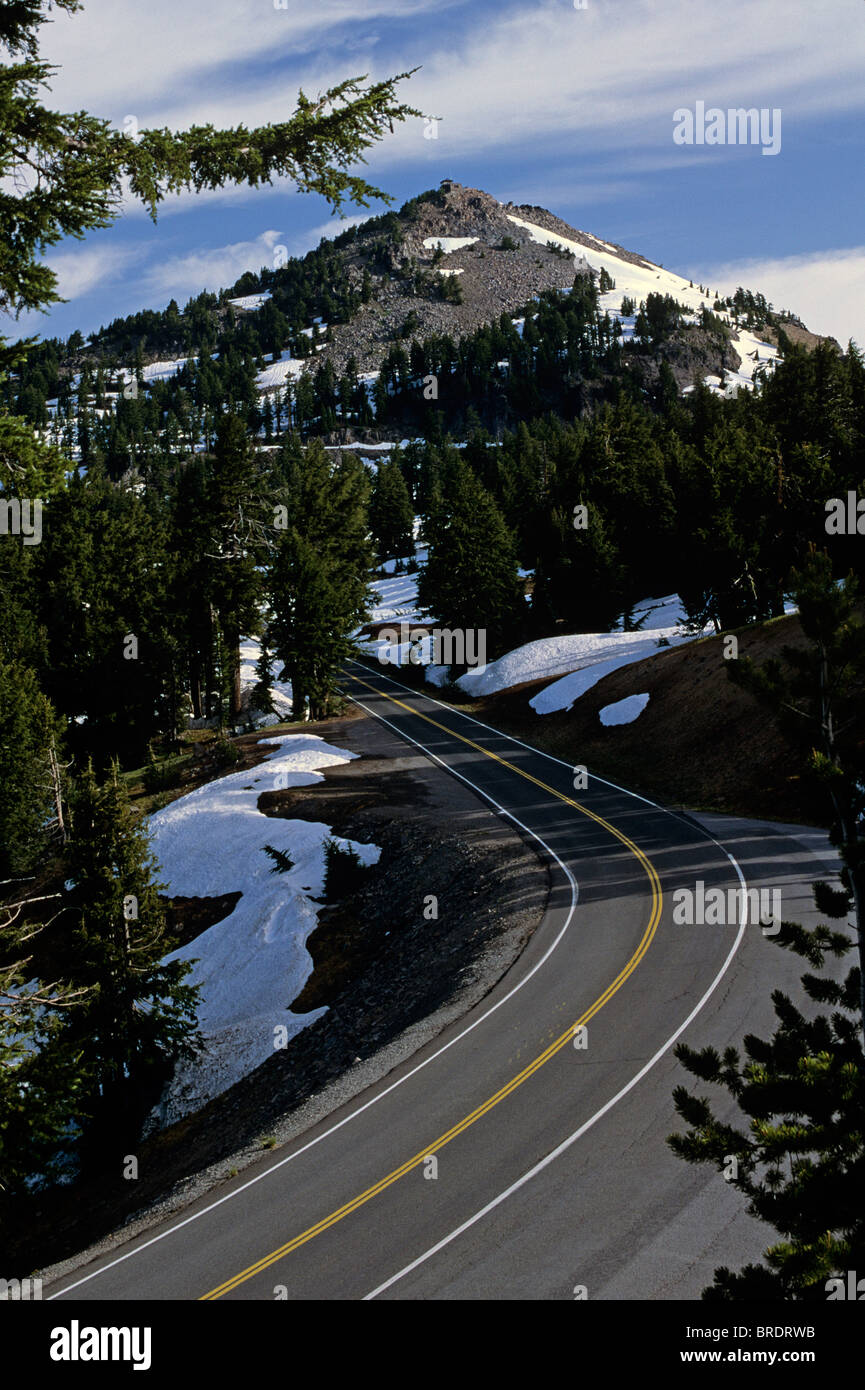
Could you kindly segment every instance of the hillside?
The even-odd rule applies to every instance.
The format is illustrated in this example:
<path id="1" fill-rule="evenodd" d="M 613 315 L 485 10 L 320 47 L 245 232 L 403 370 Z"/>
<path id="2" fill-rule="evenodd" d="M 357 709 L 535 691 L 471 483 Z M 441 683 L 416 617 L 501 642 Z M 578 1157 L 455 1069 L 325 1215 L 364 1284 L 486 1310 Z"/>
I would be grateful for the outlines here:
<path id="1" fill-rule="evenodd" d="M 101 328 L 86 341 L 79 332 L 35 346 L 22 369 L 0 385 L 1 397 L 87 468 L 94 442 L 115 476 L 131 465 L 154 434 L 173 447 L 209 447 L 213 418 L 225 400 L 244 401 L 252 431 L 266 444 L 292 426 L 332 442 L 391 442 L 421 429 L 424 383 L 459 357 L 461 374 L 484 372 L 492 378 L 479 416 L 496 434 L 525 415 L 527 379 L 541 369 L 534 350 L 550 333 L 549 323 L 538 325 L 538 305 L 565 314 L 568 302 L 598 307 L 598 330 L 583 343 L 579 364 L 562 351 L 560 334 L 548 343 L 553 362 L 562 358 L 560 381 L 541 390 L 536 408 L 581 414 L 614 397 L 623 381 L 629 391 L 692 391 L 701 380 L 716 394 L 733 395 L 773 367 L 788 340 L 812 348 L 823 342 L 790 313 L 774 311 L 761 294 L 740 290 L 726 300 L 638 254 L 571 226 L 545 208 L 502 203 L 482 191 L 445 179 L 440 187 L 326 240 L 307 256 L 246 273 L 233 285 L 160 310 L 144 310 Z M 447 427 L 461 428 L 465 409 L 455 412 L 452 389 Z"/>
<path id="2" fill-rule="evenodd" d="M 607 675 L 577 700 L 572 710 L 540 715 L 528 703 L 548 682 L 529 682 L 468 706 L 474 714 L 548 752 L 639 791 L 665 804 L 780 821 L 823 823 L 820 809 L 803 795 L 798 754 L 779 731 L 773 715 L 728 678 L 723 636 L 707 637 L 644 658 Z M 780 658 L 783 647 L 805 645 L 797 616 L 793 615 L 746 627 L 738 632 L 739 653 L 759 663 Z M 603 727 L 598 711 L 639 692 L 650 696 L 644 711 L 632 722 L 616 727 Z"/>

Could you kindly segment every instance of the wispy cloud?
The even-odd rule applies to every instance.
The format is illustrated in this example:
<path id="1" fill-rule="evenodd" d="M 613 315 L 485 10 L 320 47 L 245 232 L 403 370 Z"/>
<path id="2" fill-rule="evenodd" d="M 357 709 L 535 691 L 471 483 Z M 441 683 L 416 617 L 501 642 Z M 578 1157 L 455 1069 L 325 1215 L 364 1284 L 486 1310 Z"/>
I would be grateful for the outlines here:
<path id="1" fill-rule="evenodd" d="M 246 271 L 258 272 L 263 266 L 274 266 L 281 247 L 288 256 L 302 255 L 319 244 L 323 237 L 331 237 L 366 220 L 368 214 L 359 214 L 322 223 L 285 235 L 280 230 L 266 229 L 253 238 L 211 247 L 194 247 L 180 254 L 160 256 L 153 244 L 136 243 L 116 248 L 85 249 L 59 253 L 49 258 L 49 264 L 58 274 L 60 292 L 66 300 L 75 301 L 93 292 L 122 284 L 128 288 L 131 268 L 135 269 L 135 284 L 142 301 L 155 305 L 173 297 L 184 300 L 207 289 L 217 291 L 230 285 Z M 41 322 L 40 315 L 33 322 Z"/>
<path id="2" fill-rule="evenodd" d="M 371 23 L 407 19 L 452 8 L 456 0 L 316 0 L 313 5 L 291 0 L 282 9 L 269 0 L 150 0 L 88 0 L 83 11 L 70 15 L 55 11 L 54 22 L 44 30 L 44 57 L 61 68 L 52 83 L 57 102 L 90 109 L 119 121 L 126 112 L 162 121 L 158 108 L 176 105 L 179 94 L 190 113 L 207 108 L 210 93 L 248 85 L 254 95 L 255 75 L 242 82 L 242 69 L 261 61 L 282 70 L 270 73 L 265 99 L 271 110 L 283 109 L 294 93 L 286 88 L 285 75 L 317 49 L 331 47 L 335 30 L 344 30 L 352 51 L 365 54 L 377 41 L 377 34 L 357 33 Z"/>
<path id="3" fill-rule="evenodd" d="M 728 0 L 723 4 L 694 5 L 693 0 L 592 0 L 584 11 L 563 0 L 510 4 L 439 3 L 435 0 L 324 0 L 276 11 L 271 0 L 153 0 L 145 7 L 116 0 L 91 0 L 82 15 L 55 22 L 52 49 L 64 69 L 57 81 L 57 99 L 85 103 L 119 121 L 126 113 L 178 127 L 202 119 L 224 124 L 281 120 L 292 109 L 298 85 L 315 92 L 350 74 L 352 48 L 362 53 L 373 78 L 422 63 L 406 94 L 422 109 L 441 115 L 440 148 L 455 155 L 512 148 L 523 142 L 570 141 L 576 158 L 589 140 L 630 148 L 665 147 L 672 139 L 672 112 L 701 98 L 714 105 L 780 106 L 799 119 L 861 109 L 865 103 L 865 12 L 860 0 L 836 0 L 832 7 L 814 5 L 813 0 Z M 374 162 L 380 166 L 418 155 L 423 127 L 414 121 L 376 149 Z M 369 22 L 411 18 L 413 26 L 394 42 L 374 44 Z M 337 29 L 343 43 L 329 41 Z"/>
<path id="4" fill-rule="evenodd" d="M 692 0 L 594 0 L 583 10 L 576 10 L 558 0 L 503 9 L 498 20 L 486 18 L 456 51 L 444 44 L 426 58 L 414 85 L 419 105 L 442 111 L 440 139 L 456 152 L 503 147 L 522 140 L 571 139 L 574 157 L 604 141 L 624 148 L 671 142 L 673 110 L 701 98 L 717 106 L 785 106 L 799 118 L 861 108 L 865 102 L 862 72 L 865 61 L 865 14 L 860 0 L 840 0 L 830 9 L 807 0 L 728 0 L 723 4 L 695 5 Z M 409 136 L 401 131 L 398 143 L 404 146 Z"/>
<path id="5" fill-rule="evenodd" d="M 280 231 L 266 230 L 253 240 L 237 242 L 214 248 L 193 249 L 181 255 L 170 256 L 146 267 L 144 271 L 142 288 L 157 300 L 171 297 L 182 298 L 206 289 L 216 291 L 230 285 L 246 270 L 256 270 L 273 263 L 274 248 L 280 242 Z"/>
<path id="6" fill-rule="evenodd" d="M 135 247 L 106 247 L 54 253 L 48 257 L 48 265 L 58 276 L 58 290 L 63 299 L 74 300 L 98 288 L 106 288 L 124 276 L 132 264 L 140 260 L 140 250 Z"/>

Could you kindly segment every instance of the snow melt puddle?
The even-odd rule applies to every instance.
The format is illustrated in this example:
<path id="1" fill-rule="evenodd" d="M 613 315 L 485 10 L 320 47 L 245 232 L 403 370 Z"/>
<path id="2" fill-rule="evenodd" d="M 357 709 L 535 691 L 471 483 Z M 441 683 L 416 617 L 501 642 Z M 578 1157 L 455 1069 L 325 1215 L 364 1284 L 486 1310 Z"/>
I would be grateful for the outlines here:
<path id="1" fill-rule="evenodd" d="M 312 972 L 312 961 L 304 943 L 317 924 L 317 908 L 311 899 L 322 895 L 324 882 L 324 841 L 332 834 L 328 824 L 263 816 L 256 805 L 263 792 L 323 782 L 321 769 L 345 763 L 359 756 L 307 733 L 262 739 L 276 749 L 261 766 L 229 775 L 191 792 L 150 817 L 153 851 L 170 895 L 208 897 L 240 891 L 242 895 L 231 914 L 165 959 L 196 960 L 186 982 L 202 985 L 197 1014 L 206 1049 L 195 1062 L 180 1064 L 151 1119 L 151 1127 L 171 1123 L 207 1103 L 264 1062 L 273 1053 L 277 1036 L 283 1043 L 326 1012 L 326 1007 L 295 1015 L 289 1007 Z M 378 846 L 337 839 L 342 848 L 352 846 L 364 864 L 375 864 L 381 855 Z M 295 866 L 288 872 L 275 874 L 265 843 L 289 855 Z"/>

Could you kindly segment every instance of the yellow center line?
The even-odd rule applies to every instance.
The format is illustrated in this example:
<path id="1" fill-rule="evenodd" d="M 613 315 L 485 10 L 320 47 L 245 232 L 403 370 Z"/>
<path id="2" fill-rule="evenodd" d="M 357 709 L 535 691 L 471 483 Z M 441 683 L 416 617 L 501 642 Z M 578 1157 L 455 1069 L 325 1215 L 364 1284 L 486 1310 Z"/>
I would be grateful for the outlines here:
<path id="1" fill-rule="evenodd" d="M 652 893 L 652 911 L 641 941 L 630 959 L 606 990 L 544 1051 L 493 1095 L 451 1128 L 372 1186 L 320 1221 L 201 1297 L 200 1301 L 212 1301 L 220 1298 L 310 1241 L 374 1198 L 460 1135 L 511 1094 L 573 1039 L 576 1030 L 593 1018 L 623 985 L 643 958 L 656 932 L 662 911 L 663 896 L 657 871 L 645 853 L 624 833 L 600 816 L 499 755 L 442 724 L 356 676 L 350 676 L 360 685 L 502 765 L 595 822 L 616 838 L 638 859 L 648 876 Z"/>

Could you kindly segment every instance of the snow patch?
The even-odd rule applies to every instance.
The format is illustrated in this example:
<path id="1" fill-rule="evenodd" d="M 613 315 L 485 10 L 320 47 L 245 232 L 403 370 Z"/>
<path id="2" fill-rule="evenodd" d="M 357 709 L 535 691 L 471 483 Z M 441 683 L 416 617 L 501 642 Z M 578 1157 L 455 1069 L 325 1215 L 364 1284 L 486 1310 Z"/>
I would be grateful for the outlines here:
<path id="1" fill-rule="evenodd" d="M 446 255 L 475 244 L 480 239 L 476 237 L 449 237 L 445 236 L 439 237 L 432 236 L 424 239 L 423 246 L 430 251 L 440 247 Z"/>
<path id="2" fill-rule="evenodd" d="M 326 1012 L 324 1008 L 297 1015 L 289 1008 L 314 968 L 304 943 L 317 924 L 317 908 L 312 900 L 323 892 L 325 867 L 324 844 L 331 832 L 325 823 L 267 817 L 257 808 L 261 793 L 287 787 L 312 785 L 324 781 L 321 769 L 346 763 L 359 756 L 306 733 L 264 739 L 274 750 L 261 766 L 229 775 L 194 790 L 150 817 L 153 852 L 170 896 L 210 897 L 240 891 L 242 895 L 232 913 L 165 959 L 195 961 L 187 982 L 202 985 L 197 1017 L 207 1047 L 197 1060 L 179 1066 L 159 1105 L 159 1124 L 171 1123 L 220 1094 L 273 1055 L 276 1027 L 284 1026 L 289 1039 Z M 263 845 L 268 844 L 290 856 L 295 866 L 288 872 L 276 873 Z M 352 844 L 364 864 L 376 863 L 381 853 L 375 845 Z"/>
<path id="3" fill-rule="evenodd" d="M 490 695 L 518 684 L 573 672 L 584 674 L 583 668 L 591 667 L 593 674 L 603 664 L 609 670 L 652 654 L 661 638 L 672 646 L 688 639 L 690 635 L 672 627 L 649 632 L 576 634 L 540 639 L 513 650 L 488 665 L 483 672 L 468 672 L 456 682 L 466 693 L 474 697 Z M 549 693 L 543 691 L 531 701 L 532 707 L 538 708 L 537 702 Z M 602 677 L 594 674 L 588 684 L 583 686 L 579 693 Z M 538 710 L 544 713 L 566 704 Z"/>
<path id="4" fill-rule="evenodd" d="M 260 392 L 283 387 L 288 380 L 296 380 L 303 373 L 305 362 L 301 359 L 293 359 L 288 352 L 284 352 L 278 361 L 258 372 L 256 378 L 256 384 Z"/>
<path id="5" fill-rule="evenodd" d="M 231 299 L 227 300 L 229 304 L 243 311 L 253 311 L 258 309 L 271 298 L 270 292 L 265 292 Z"/>
<path id="6" fill-rule="evenodd" d="M 634 722 L 647 706 L 650 698 L 649 693 L 639 693 L 628 697 L 603 707 L 599 712 L 599 719 L 602 724 L 609 727 L 627 724 Z"/>

